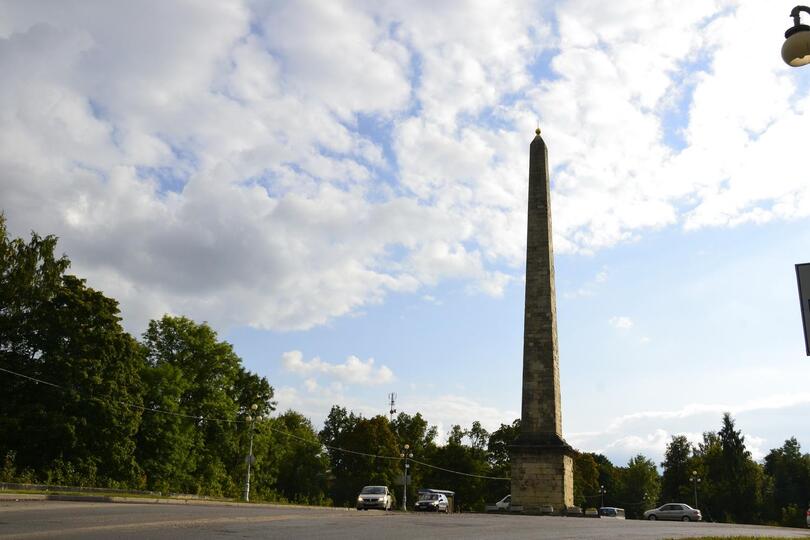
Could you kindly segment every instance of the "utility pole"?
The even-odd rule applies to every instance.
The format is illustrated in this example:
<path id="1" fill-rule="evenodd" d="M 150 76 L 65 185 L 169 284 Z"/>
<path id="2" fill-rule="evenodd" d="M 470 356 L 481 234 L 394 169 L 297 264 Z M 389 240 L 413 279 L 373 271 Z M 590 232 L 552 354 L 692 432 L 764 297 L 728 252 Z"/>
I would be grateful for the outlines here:
<path id="1" fill-rule="evenodd" d="M 244 498 L 245 502 L 249 502 L 250 484 L 251 466 L 255 460 L 252 451 L 254 431 L 254 426 L 256 421 L 260 421 L 264 418 L 260 415 L 252 416 L 249 414 L 244 418 L 249 424 L 250 433 L 249 438 L 249 451 L 246 458 L 247 468 L 244 490 Z M 250 408 L 251 412 L 255 415 L 258 408 L 258 404 L 252 404 Z"/>
<path id="2" fill-rule="evenodd" d="M 409 458 L 413 458 L 413 453 L 410 452 L 410 445 L 406 443 L 403 451 L 399 456 L 404 459 L 404 466 L 403 489 L 403 511 L 407 511 L 407 489 L 408 471 L 409 467 L 408 460 Z"/>

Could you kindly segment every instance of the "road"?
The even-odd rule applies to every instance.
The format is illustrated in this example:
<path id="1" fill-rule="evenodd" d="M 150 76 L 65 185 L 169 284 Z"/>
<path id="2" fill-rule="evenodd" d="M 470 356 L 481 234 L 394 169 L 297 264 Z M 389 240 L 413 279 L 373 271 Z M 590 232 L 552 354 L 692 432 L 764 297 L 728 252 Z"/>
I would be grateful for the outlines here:
<path id="1" fill-rule="evenodd" d="M 709 535 L 780 536 L 787 538 L 810 538 L 810 532 L 798 529 L 704 523 L 674 523 L 532 516 L 473 514 L 440 515 L 374 511 L 362 512 L 350 510 L 262 505 L 180 505 L 43 501 L 13 502 L 0 502 L 0 539 L 107 539 L 111 538 L 180 539 L 260 538 L 341 539 L 373 538 L 390 539 L 434 538 L 441 539 L 579 539 L 620 540 L 682 538 Z"/>

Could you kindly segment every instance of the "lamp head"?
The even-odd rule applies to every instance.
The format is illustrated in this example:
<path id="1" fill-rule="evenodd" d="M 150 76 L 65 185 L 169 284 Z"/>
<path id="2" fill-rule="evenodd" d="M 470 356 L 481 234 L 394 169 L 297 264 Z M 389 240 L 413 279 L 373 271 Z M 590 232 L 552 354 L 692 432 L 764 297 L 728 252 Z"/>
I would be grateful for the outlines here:
<path id="1" fill-rule="evenodd" d="M 781 53 L 783 59 L 789 66 L 796 67 L 806 65 L 810 63 L 810 26 L 804 24 L 800 24 L 800 13 L 803 12 L 810 14 L 810 8 L 803 6 L 795 6 L 791 12 L 791 16 L 794 20 L 794 25 L 785 32 L 785 41 L 782 46 Z"/>

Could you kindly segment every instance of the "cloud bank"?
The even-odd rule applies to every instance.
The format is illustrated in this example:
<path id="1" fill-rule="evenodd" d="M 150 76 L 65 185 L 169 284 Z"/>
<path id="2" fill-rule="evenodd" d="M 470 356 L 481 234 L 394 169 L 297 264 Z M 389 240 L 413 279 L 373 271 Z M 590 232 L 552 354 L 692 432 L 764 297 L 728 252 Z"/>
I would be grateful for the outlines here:
<path id="1" fill-rule="evenodd" d="M 221 326 L 244 325 L 273 330 L 309 329 L 379 302 L 392 292 L 415 292 L 448 280 L 463 280 L 472 294 L 498 295 L 523 272 L 528 143 L 538 120 L 549 145 L 554 189 L 555 247 L 559 253 L 586 253 L 638 238 L 647 230 L 671 226 L 695 229 L 810 216 L 810 183 L 792 158 L 804 151 L 800 133 L 810 104 L 807 76 L 784 69 L 771 33 L 789 22 L 783 12 L 757 0 L 511 2 L 507 6 L 472 0 L 451 6 L 425 2 L 231 2 L 224 4 L 189 2 L 48 2 L 3 4 L 0 27 L 0 202 L 14 234 L 53 233 L 90 284 L 121 300 L 126 324 L 135 330 L 165 312 L 180 313 Z"/>

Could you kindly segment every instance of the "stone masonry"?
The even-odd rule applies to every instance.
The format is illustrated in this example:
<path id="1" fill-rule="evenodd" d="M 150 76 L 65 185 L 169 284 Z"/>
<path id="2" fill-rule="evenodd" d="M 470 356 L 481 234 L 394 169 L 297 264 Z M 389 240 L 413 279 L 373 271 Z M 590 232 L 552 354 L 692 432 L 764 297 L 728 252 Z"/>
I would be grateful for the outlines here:
<path id="1" fill-rule="evenodd" d="M 573 505 L 573 458 L 575 452 L 562 438 L 561 406 L 556 318 L 556 301 L 547 149 L 538 129 L 530 147 L 529 186 L 523 364 L 521 434 L 511 449 L 511 490 L 513 507 L 522 507 L 525 513 L 547 512 L 550 505 L 556 514 Z"/>

